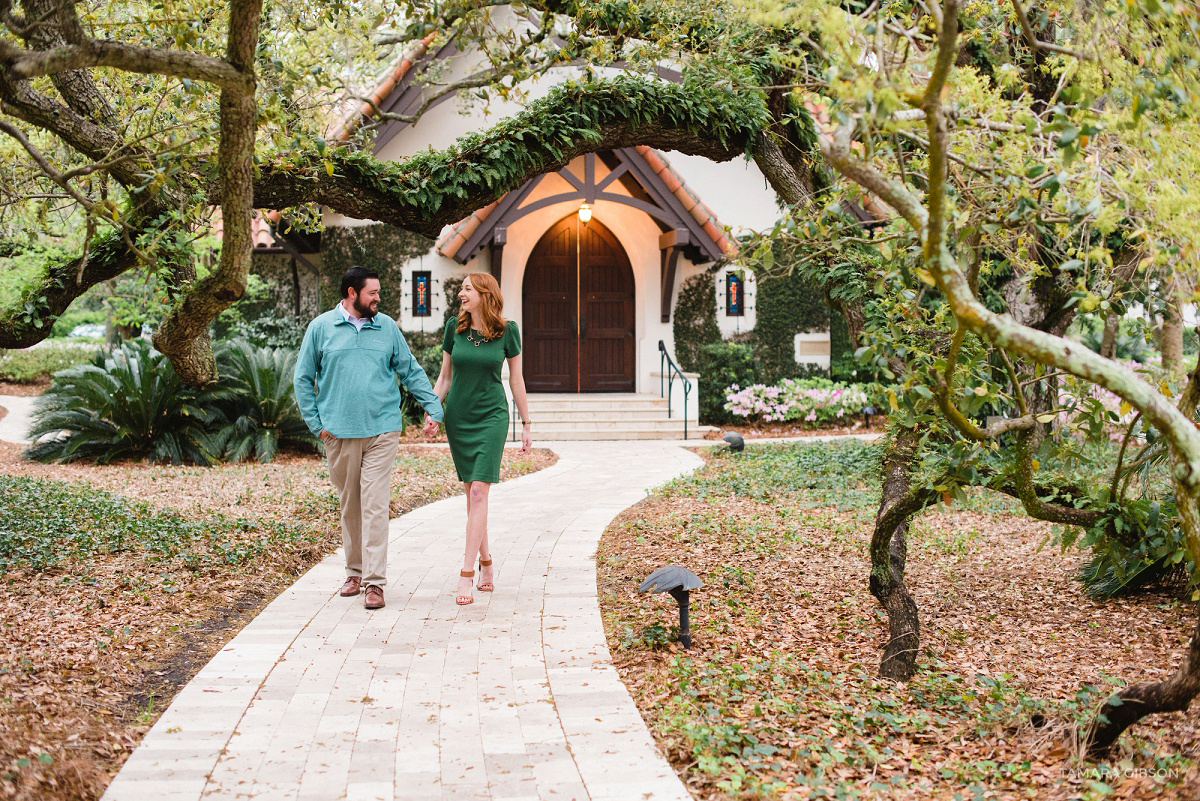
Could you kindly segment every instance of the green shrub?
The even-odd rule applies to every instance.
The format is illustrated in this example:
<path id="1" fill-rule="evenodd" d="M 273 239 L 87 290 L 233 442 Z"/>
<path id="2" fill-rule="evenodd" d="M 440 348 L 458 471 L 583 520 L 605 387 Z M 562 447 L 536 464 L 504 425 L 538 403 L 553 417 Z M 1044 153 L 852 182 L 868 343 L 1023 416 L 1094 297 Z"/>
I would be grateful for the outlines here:
<path id="1" fill-rule="evenodd" d="M 103 324 L 107 321 L 104 311 L 74 310 L 68 310 L 56 320 L 52 327 L 50 338 L 61 338 L 68 337 L 77 326 L 88 324 Z"/>
<path id="2" fill-rule="evenodd" d="M 265 463 L 272 461 L 281 446 L 288 445 L 316 449 L 319 441 L 309 430 L 301 415 L 295 400 L 292 378 L 298 351 L 279 348 L 259 348 L 244 340 L 235 340 L 218 349 L 218 360 L 224 399 L 220 403 L 227 423 L 221 428 L 218 437 L 224 459 L 237 462 L 253 458 Z"/>
<path id="3" fill-rule="evenodd" d="M 848 383 L 860 383 L 878 381 L 881 376 L 876 368 L 861 364 L 854 358 L 855 349 L 850 339 L 848 327 L 843 316 L 835 310 L 830 309 L 830 348 L 831 362 L 829 375 L 833 380 Z"/>
<path id="4" fill-rule="evenodd" d="M 90 362 L 98 351 L 95 345 L 68 343 L 51 343 L 47 342 L 27 349 L 0 351 L 0 380 L 22 384 L 36 383 L 48 379 L 54 372 Z"/>
<path id="5" fill-rule="evenodd" d="M 19 243 L 9 240 L 0 240 L 0 307 L 7 308 L 19 307 L 29 300 L 29 288 L 45 277 L 50 266 L 69 263 L 75 255 L 70 248 L 39 243 Z"/>
<path id="6" fill-rule="evenodd" d="M 419 352 L 415 351 L 418 360 L 428 376 L 431 383 L 436 382 L 441 370 L 443 359 L 443 349 L 440 343 L 423 348 Z"/>
<path id="7" fill-rule="evenodd" d="M 760 419 L 766 421 L 799 421 L 812 426 L 834 423 L 845 425 L 853 424 L 863 408 L 868 404 L 869 397 L 862 385 L 835 384 L 827 378 L 811 378 L 799 380 L 784 379 L 776 385 L 769 386 L 760 384 L 730 386 L 726 393 L 727 405 L 731 413 L 742 419 Z"/>
<path id="8" fill-rule="evenodd" d="M 1077 578 L 1083 585 L 1088 596 L 1096 600 L 1104 600 L 1131 595 L 1149 588 L 1171 586 L 1186 586 L 1189 578 L 1187 564 L 1172 561 L 1175 553 L 1186 555 L 1186 544 L 1179 540 L 1177 550 L 1169 556 L 1147 561 L 1139 549 L 1122 554 L 1105 552 L 1093 555 L 1077 574 Z M 1097 551 L 1107 549 L 1097 547 Z"/>
<path id="9" fill-rule="evenodd" d="M 140 459 L 177 464 L 187 461 L 208 467 L 220 451 L 212 433 L 222 417 L 214 405 L 221 391 L 205 391 L 185 386 L 165 356 L 151 349 L 147 343 L 140 341 L 126 344 L 106 356 L 98 354 L 93 364 L 74 367 L 55 373 L 50 389 L 39 398 L 35 408 L 29 437 L 36 443 L 26 451 L 27 458 L 45 462 L 93 459 L 102 464 L 121 459 Z"/>
<path id="10" fill-rule="evenodd" d="M 700 378 L 699 414 L 701 424 L 716 425 L 734 422 L 734 416 L 725 409 L 726 397 L 725 389 L 731 385 L 747 386 L 757 381 L 758 370 L 753 350 L 750 346 L 729 342 L 721 342 L 700 347 L 698 363 Z"/>
<path id="11" fill-rule="evenodd" d="M 232 339 L 238 337 L 240 328 L 266 318 L 274 320 L 277 314 L 270 284 L 251 272 L 247 277 L 246 288 L 241 298 L 220 312 L 210 325 L 210 330 L 214 339 Z M 199 270 L 202 279 L 206 270 Z M 304 330 L 301 326 L 301 337 Z"/>
<path id="12" fill-rule="evenodd" d="M 431 383 L 435 382 L 441 368 L 442 358 L 443 328 L 430 331 L 406 331 L 402 333 L 412 353 L 425 371 Z"/>
<path id="13" fill-rule="evenodd" d="M 212 564 L 242 565 L 261 556 L 277 545 L 312 543 L 317 538 L 310 530 L 293 525 L 253 523 L 216 516 L 205 521 L 189 521 L 178 514 L 91 488 L 63 482 L 14 476 L 0 476 L 0 573 L 16 567 L 41 571 L 72 559 L 122 552 L 142 552 L 150 554 L 154 563 L 178 558 L 191 567 Z"/>
<path id="14" fill-rule="evenodd" d="M 1123 319 L 1119 324 L 1115 344 L 1114 358 L 1123 361 L 1133 361 L 1144 364 L 1153 353 L 1153 348 L 1146 340 L 1145 330 L 1140 321 L 1135 324 Z M 1097 353 L 1101 351 L 1105 321 L 1097 315 L 1090 319 L 1084 318 L 1078 324 L 1080 342 L 1089 349 Z M 1185 333 L 1185 344 L 1187 338 Z"/>
<path id="15" fill-rule="evenodd" d="M 254 346 L 261 348 L 282 348 L 298 351 L 307 327 L 307 322 L 295 317 L 262 316 L 251 320 L 237 323 L 232 326 L 230 340 L 244 340 Z"/>

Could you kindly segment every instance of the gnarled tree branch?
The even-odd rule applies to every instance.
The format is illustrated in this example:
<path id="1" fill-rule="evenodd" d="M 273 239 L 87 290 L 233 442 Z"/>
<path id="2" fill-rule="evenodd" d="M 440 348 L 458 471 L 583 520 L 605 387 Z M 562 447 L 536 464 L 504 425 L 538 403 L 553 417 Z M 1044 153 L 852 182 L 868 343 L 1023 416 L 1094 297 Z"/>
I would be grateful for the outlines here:
<path id="1" fill-rule="evenodd" d="M 221 256 L 217 269 L 186 291 L 181 300 L 165 317 L 153 338 L 155 346 L 169 358 L 181 377 L 188 383 L 206 385 L 217 381 L 217 369 L 207 327 L 216 315 L 243 296 L 248 280 L 253 244 L 251 229 L 254 210 L 254 156 L 257 122 L 253 61 L 258 42 L 262 0 L 231 0 L 227 54 L 229 64 L 249 79 L 249 83 L 224 85 L 220 99 L 220 148 L 218 158 L 223 229 Z"/>
<path id="2" fill-rule="evenodd" d="M 228 87 L 246 91 L 254 79 L 225 60 L 200 54 L 146 47 L 128 43 L 86 39 L 79 44 L 65 45 L 42 51 L 27 51 L 0 43 L 0 68 L 8 70 L 15 80 L 26 80 L 40 76 L 97 67 L 110 67 L 136 73 L 166 75 L 209 83 L 224 88 Z"/>
<path id="3" fill-rule="evenodd" d="M 769 118 L 760 95 L 714 89 L 702 94 L 667 82 L 629 80 L 570 85 L 555 90 L 521 114 L 439 153 L 424 154 L 399 164 L 381 163 L 368 154 L 345 148 L 325 153 L 285 154 L 265 162 L 253 182 L 252 199 L 235 200 L 234 211 L 224 214 L 224 253 L 235 248 L 230 227 L 242 210 L 257 207 L 282 209 L 314 201 L 350 216 L 380 221 L 430 236 L 541 173 L 557 170 L 582 153 L 641 144 L 727 161 L 745 152 Z M 64 283 L 57 277 L 34 291 L 46 295 L 42 328 L 18 317 L 14 310 L 0 311 L 0 347 L 26 347 L 46 337 L 50 322 L 87 288 L 134 266 L 137 259 L 117 242 L 98 260 L 95 254 L 77 283 L 71 264 L 62 269 L 72 277 L 61 288 L 50 284 Z M 188 332 L 206 324 L 237 295 L 242 268 L 235 265 L 209 281 L 192 288 L 177 314 L 189 316 Z M 182 351 L 183 357 L 196 360 L 196 381 L 207 377 L 202 345 L 199 352 Z M 213 201 L 225 205 L 224 180 L 216 173 L 211 180 Z M 183 329 L 181 318 L 162 340 L 164 353 Z M 98 127 L 61 106 L 62 113 L 90 132 Z M 244 254 L 249 259 L 249 217 L 247 213 Z M 202 299 L 213 292 L 222 293 L 214 304 Z M 326 158 L 334 167 L 332 176 L 325 167 Z"/>
<path id="4" fill-rule="evenodd" d="M 353 217 L 383 222 L 434 237 L 444 225 L 457 221 L 539 174 L 558 170 L 580 154 L 640 144 L 726 161 L 744 153 L 768 119 L 764 105 L 751 94 L 712 90 L 706 97 L 666 82 L 623 80 L 560 87 L 522 113 L 480 135 L 466 137 L 448 150 L 393 165 L 382 164 L 363 154 L 343 149 L 321 157 L 314 152 L 261 165 L 255 200 L 260 207 L 283 208 L 316 201 Z M 333 175 L 327 174 L 325 159 L 333 165 Z"/>

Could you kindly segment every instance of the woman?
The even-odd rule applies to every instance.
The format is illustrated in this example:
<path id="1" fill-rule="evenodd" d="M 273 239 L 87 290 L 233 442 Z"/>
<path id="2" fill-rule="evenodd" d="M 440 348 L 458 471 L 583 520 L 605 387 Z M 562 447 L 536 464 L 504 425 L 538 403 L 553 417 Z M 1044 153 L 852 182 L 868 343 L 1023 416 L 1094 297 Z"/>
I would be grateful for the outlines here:
<path id="1" fill-rule="evenodd" d="M 487 532 L 488 496 L 491 484 L 498 483 L 502 452 L 510 421 L 507 401 L 501 381 L 501 365 L 506 358 L 509 366 L 509 383 L 522 423 L 522 455 L 531 448 L 531 429 L 521 364 L 521 341 L 517 324 L 502 317 L 503 301 L 498 284 L 489 273 L 473 273 L 465 278 L 458 296 L 462 306 L 457 319 L 448 320 L 444 334 L 442 368 L 434 388 L 445 409 L 444 423 L 458 477 L 465 485 L 468 512 L 464 558 L 456 599 L 459 606 L 473 603 L 472 587 L 476 557 L 479 561 L 479 591 L 490 592 L 494 590 L 494 574 Z"/>

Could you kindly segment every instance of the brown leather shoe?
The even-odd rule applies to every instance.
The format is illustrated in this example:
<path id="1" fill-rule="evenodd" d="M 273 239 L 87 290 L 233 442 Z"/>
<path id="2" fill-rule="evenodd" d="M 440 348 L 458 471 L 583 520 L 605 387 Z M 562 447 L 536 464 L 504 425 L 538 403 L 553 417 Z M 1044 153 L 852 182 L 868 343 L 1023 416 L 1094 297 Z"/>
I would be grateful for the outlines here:
<path id="1" fill-rule="evenodd" d="M 361 577 L 357 576 L 349 576 L 342 587 L 339 594 L 344 597 L 350 597 L 358 595 L 361 590 Z"/>
<path id="2" fill-rule="evenodd" d="M 369 585 L 366 589 L 364 605 L 366 609 L 378 609 L 385 607 L 384 593 L 382 587 L 375 585 Z"/>

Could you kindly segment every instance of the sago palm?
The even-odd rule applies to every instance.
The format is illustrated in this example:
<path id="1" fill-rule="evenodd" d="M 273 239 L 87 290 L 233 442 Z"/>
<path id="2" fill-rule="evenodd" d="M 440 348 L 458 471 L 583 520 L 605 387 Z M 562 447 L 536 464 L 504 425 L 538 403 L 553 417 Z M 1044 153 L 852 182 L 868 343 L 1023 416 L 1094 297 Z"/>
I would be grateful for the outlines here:
<path id="1" fill-rule="evenodd" d="M 184 385 L 167 358 L 142 342 L 133 342 L 96 357 L 94 363 L 60 371 L 53 376 L 51 387 L 36 403 L 29 435 L 35 444 L 26 451 L 25 457 L 43 462 L 91 459 L 103 464 L 123 459 L 138 459 L 175 464 L 189 462 L 208 467 L 220 453 L 213 433 L 221 418 L 214 404 L 221 392 L 201 390 Z"/>
<path id="2" fill-rule="evenodd" d="M 223 455 L 229 461 L 241 461 L 256 457 L 261 462 L 270 462 L 281 447 L 287 444 L 316 450 L 317 442 L 301 416 L 295 401 L 292 379 L 297 353 L 293 350 L 278 348 L 260 348 L 240 339 L 229 343 L 217 353 L 223 385 L 229 392 L 222 403 L 228 421 L 221 433 Z"/>

